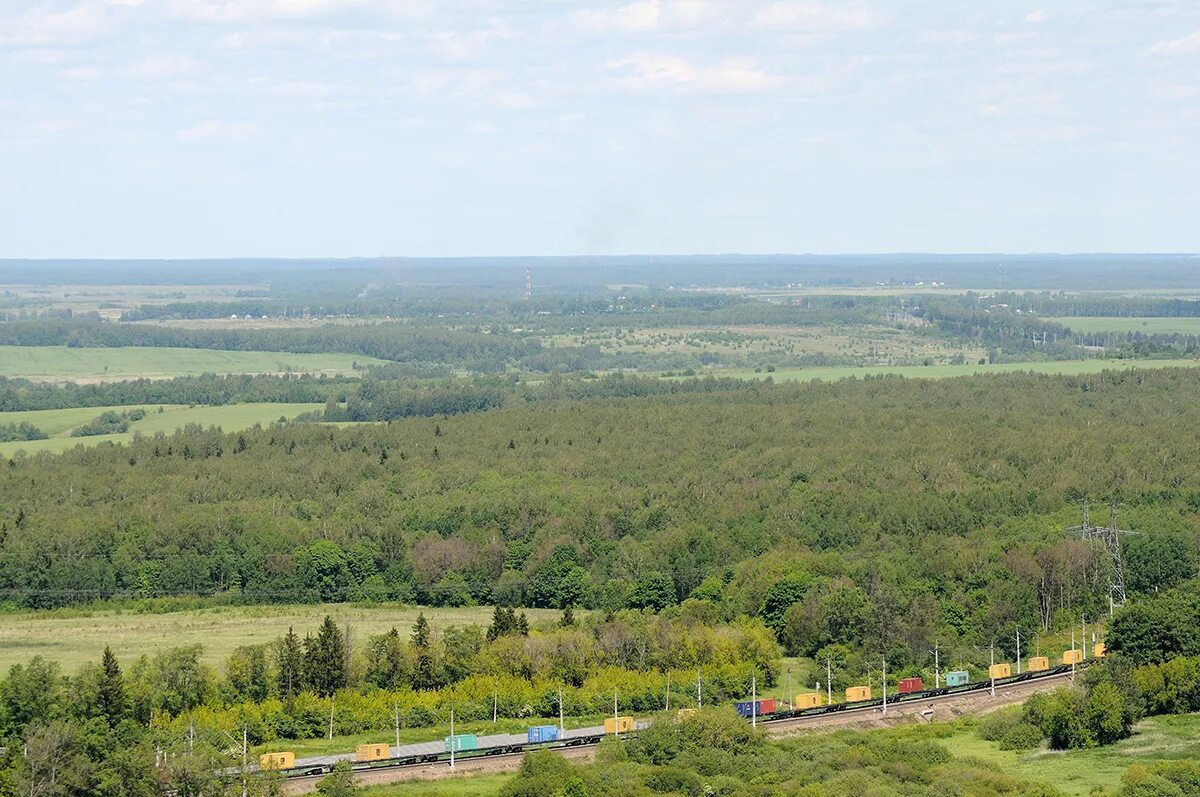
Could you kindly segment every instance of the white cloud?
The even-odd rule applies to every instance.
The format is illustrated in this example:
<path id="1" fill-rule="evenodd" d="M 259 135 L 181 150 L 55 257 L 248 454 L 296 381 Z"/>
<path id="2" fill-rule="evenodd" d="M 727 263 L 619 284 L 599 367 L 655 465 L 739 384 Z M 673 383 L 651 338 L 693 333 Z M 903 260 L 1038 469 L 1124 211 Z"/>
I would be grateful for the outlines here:
<path id="1" fill-rule="evenodd" d="M 776 88 L 783 83 L 782 79 L 763 70 L 752 59 L 730 58 L 708 67 L 698 66 L 681 57 L 657 54 L 637 54 L 608 63 L 611 68 L 620 69 L 625 73 L 619 80 L 620 85 L 634 89 L 663 89 L 707 93 L 756 93 Z"/>
<path id="2" fill-rule="evenodd" d="M 190 128 L 179 131 L 177 136 L 181 141 L 192 142 L 217 140 L 232 141 L 244 141 L 256 136 L 260 130 L 256 125 L 248 123 L 234 123 L 215 120 L 208 120 Z"/>
<path id="3" fill-rule="evenodd" d="M 315 19 L 357 10 L 397 12 L 404 13 L 427 10 L 429 4 L 423 0 L 396 0 L 390 3 L 379 0 L 170 0 L 169 8 L 173 14 L 194 21 L 221 23 L 248 23 L 268 20 Z"/>
<path id="4" fill-rule="evenodd" d="M 40 5 L 8 20 L 0 20 L 0 43 L 8 43 L 25 46 L 50 45 L 74 45 L 88 42 L 106 34 L 112 30 L 114 23 L 112 15 L 102 6 L 95 3 L 83 3 L 63 10 L 54 10 L 46 6 Z"/>
<path id="5" fill-rule="evenodd" d="M 129 76 L 154 80 L 165 80 L 176 79 L 192 75 L 198 70 L 199 62 L 189 56 L 173 54 L 159 54 L 145 57 L 137 61 L 124 72 Z"/>
<path id="6" fill-rule="evenodd" d="M 818 3 L 781 1 L 768 4 L 755 14 L 752 21 L 755 26 L 769 30 L 808 33 L 816 33 L 855 30 L 873 27 L 881 23 L 881 18 L 864 5 L 853 3 L 826 5 Z"/>
<path id="7" fill-rule="evenodd" d="M 720 7 L 709 0 L 638 0 L 610 10 L 597 10 L 587 9 L 577 12 L 573 19 L 578 28 L 596 34 L 619 33 L 634 34 L 670 30 L 684 30 L 696 28 L 715 19 L 720 11 Z"/>
<path id="8" fill-rule="evenodd" d="M 1200 30 L 1176 39 L 1159 42 L 1151 48 L 1151 52 L 1157 54 L 1172 55 L 1200 53 Z"/>
<path id="9" fill-rule="evenodd" d="M 1028 14 L 1024 19 L 1024 23 L 1037 24 L 1044 22 L 1048 16 L 1044 10 L 1038 9 Z"/>

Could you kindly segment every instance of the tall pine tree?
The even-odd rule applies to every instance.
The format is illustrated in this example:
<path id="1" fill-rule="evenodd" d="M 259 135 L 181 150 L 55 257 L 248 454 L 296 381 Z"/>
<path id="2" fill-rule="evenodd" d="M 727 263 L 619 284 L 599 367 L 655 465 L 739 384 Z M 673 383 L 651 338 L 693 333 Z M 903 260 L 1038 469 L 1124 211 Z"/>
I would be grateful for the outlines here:
<path id="1" fill-rule="evenodd" d="M 100 711 L 110 728 L 114 727 L 127 716 L 128 706 L 125 692 L 123 675 L 115 656 L 107 645 L 103 652 L 98 688 L 98 699 Z"/>
<path id="2" fill-rule="evenodd" d="M 434 664 L 429 625 L 422 611 L 413 627 L 413 633 L 411 639 L 411 645 L 416 655 L 415 669 L 413 677 L 415 689 L 431 689 L 437 686 L 434 670 Z"/>
<path id="3" fill-rule="evenodd" d="M 300 641 L 293 628 L 289 627 L 288 633 L 280 641 L 277 651 L 277 682 L 279 694 L 286 700 L 290 701 L 303 688 L 303 678 L 304 656 Z"/>
<path id="4" fill-rule="evenodd" d="M 326 616 L 316 637 L 305 637 L 305 685 L 318 694 L 324 696 L 332 695 L 336 690 L 345 686 L 347 681 L 346 664 L 343 636 L 330 616 Z"/>

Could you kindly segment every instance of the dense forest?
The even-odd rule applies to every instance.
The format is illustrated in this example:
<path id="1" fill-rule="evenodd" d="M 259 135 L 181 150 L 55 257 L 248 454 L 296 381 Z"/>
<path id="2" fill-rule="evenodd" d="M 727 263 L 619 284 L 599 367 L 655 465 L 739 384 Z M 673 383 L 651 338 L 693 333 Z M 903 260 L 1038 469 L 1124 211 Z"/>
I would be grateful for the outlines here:
<path id="1" fill-rule="evenodd" d="M 975 644 L 1022 629 L 1049 629 L 1066 619 L 1107 613 L 1107 565 L 1099 549 L 1060 531 L 1077 521 L 1083 499 L 1123 501 L 1122 523 L 1145 532 L 1126 541 L 1128 581 L 1136 592 L 1161 589 L 1195 574 L 1199 494 L 1190 486 L 1197 442 L 1176 432 L 1199 422 L 1197 404 L 1175 400 L 1200 388 L 1200 375 L 1186 369 L 1061 378 L 1019 374 L 937 382 L 893 378 L 644 396 L 514 402 L 488 412 L 339 428 L 300 424 L 235 434 L 196 431 L 52 455 L 18 456 L 0 471 L 0 578 L 7 601 L 41 608 L 113 596 L 233 593 L 245 601 L 403 600 L 439 605 L 486 603 L 547 607 L 664 608 L 690 597 L 712 602 L 721 617 L 762 616 L 790 652 L 811 654 L 832 643 L 890 652 L 898 665 L 923 661 L 935 638 Z"/>

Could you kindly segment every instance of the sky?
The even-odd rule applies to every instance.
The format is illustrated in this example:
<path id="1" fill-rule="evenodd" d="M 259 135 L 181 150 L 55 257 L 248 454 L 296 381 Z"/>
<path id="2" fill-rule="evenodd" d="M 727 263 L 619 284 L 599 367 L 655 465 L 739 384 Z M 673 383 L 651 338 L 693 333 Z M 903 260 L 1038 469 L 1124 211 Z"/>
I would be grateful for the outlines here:
<path id="1" fill-rule="evenodd" d="M 1197 0 L 829 2 L 772 0 L 0 0 L 0 258 L 84 257 L 387 256 L 813 252 L 1200 252 L 1200 4 Z"/>

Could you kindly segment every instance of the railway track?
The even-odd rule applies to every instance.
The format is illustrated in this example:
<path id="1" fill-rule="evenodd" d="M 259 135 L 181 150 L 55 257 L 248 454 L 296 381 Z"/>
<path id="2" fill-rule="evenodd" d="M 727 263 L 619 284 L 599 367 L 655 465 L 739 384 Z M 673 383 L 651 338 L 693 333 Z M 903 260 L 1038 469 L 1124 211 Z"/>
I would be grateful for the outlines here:
<path id="1" fill-rule="evenodd" d="M 1071 681 L 1075 675 L 1070 671 L 1052 671 L 1043 675 L 1009 680 L 995 685 L 994 691 L 988 682 L 972 684 L 970 688 L 945 693 L 900 699 L 888 703 L 886 713 L 880 700 L 861 706 L 781 718 L 763 717 L 758 721 L 770 736 L 789 736 L 805 730 L 863 727 L 881 727 L 919 719 L 924 721 L 947 720 L 968 714 L 979 713 L 1020 701 L 1037 692 L 1058 688 Z M 497 772 L 516 771 L 527 750 L 522 749 L 491 752 L 482 749 L 478 754 L 458 758 L 453 769 L 446 760 L 410 762 L 378 765 L 355 771 L 355 781 L 361 785 L 379 785 L 408 780 L 433 780 Z M 568 758 L 590 758 L 598 745 L 599 738 L 576 738 L 572 744 L 550 748 Z M 290 794 L 311 793 L 323 775 L 319 774 L 290 776 L 285 784 L 285 791 Z"/>

